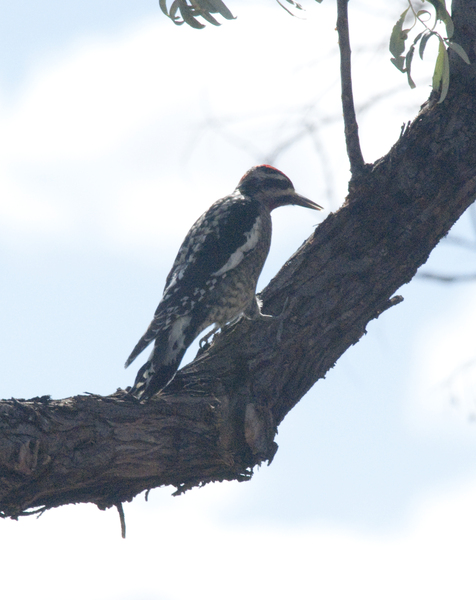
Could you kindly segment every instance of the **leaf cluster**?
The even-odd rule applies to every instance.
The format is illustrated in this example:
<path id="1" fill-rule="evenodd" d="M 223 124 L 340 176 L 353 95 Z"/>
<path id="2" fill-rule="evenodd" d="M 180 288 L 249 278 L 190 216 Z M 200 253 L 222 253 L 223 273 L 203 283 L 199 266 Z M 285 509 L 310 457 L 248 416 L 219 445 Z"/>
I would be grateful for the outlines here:
<path id="1" fill-rule="evenodd" d="M 193 28 L 198 29 L 202 29 L 206 26 L 199 21 L 197 17 L 201 17 L 209 23 L 219 27 L 220 23 L 211 15 L 218 14 L 226 19 L 231 20 L 236 19 L 222 0 L 173 0 L 169 9 L 167 6 L 167 0 L 159 0 L 161 11 L 177 25 L 181 25 L 186 23 Z M 294 0 L 283 0 L 294 9 L 298 11 L 304 10 L 300 4 Z M 297 16 L 288 7 L 279 0 L 276 0 L 281 7 L 293 16 Z M 320 4 L 323 0 L 315 0 Z"/>
<path id="2" fill-rule="evenodd" d="M 415 50 L 418 44 L 418 54 L 422 60 L 425 49 L 430 38 L 435 37 L 438 41 L 439 47 L 432 80 L 432 87 L 434 91 L 440 94 L 438 103 L 444 102 L 449 88 L 450 72 L 448 53 L 448 48 L 452 48 L 467 64 L 471 63 L 464 49 L 451 39 L 454 33 L 454 27 L 452 19 L 446 8 L 445 0 L 427 0 L 434 8 L 434 20 L 430 11 L 424 9 L 416 10 L 412 0 L 408 0 L 409 6 L 400 16 L 393 28 L 389 45 L 389 49 L 392 55 L 391 61 L 402 73 L 406 73 L 409 85 L 412 89 L 416 87 L 411 75 L 412 62 Z M 416 35 L 407 52 L 405 47 L 411 30 L 420 25 L 424 29 Z M 404 28 L 404 23 L 409 11 L 413 18 L 413 22 L 410 27 Z M 446 36 L 441 35 L 436 29 L 439 22 L 443 24 L 446 30 Z M 430 26 L 431 19 L 433 22 Z"/>
<path id="3" fill-rule="evenodd" d="M 218 26 L 221 24 L 211 15 L 219 14 L 226 19 L 231 20 L 235 18 L 231 12 L 221 0 L 173 0 L 169 10 L 167 7 L 167 0 L 159 0 L 159 4 L 162 12 L 172 20 L 177 26 L 186 23 L 193 28 L 198 29 L 202 29 L 206 26 L 196 18 L 201 17 L 211 24 Z"/>

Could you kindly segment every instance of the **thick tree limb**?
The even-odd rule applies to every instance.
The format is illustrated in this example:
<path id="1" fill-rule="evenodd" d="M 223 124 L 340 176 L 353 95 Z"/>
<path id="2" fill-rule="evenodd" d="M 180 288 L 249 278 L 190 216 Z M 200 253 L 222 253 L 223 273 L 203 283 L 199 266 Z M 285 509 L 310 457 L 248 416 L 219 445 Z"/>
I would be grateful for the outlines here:
<path id="1" fill-rule="evenodd" d="M 353 180 L 346 203 L 338 212 L 331 214 L 283 268 L 262 294 L 265 312 L 278 315 L 289 298 L 285 318 L 277 323 L 242 321 L 218 337 L 213 345 L 183 370 L 156 400 L 140 406 L 123 390 L 107 397 L 79 396 L 55 402 L 44 398 L 27 401 L 6 400 L 0 403 L 0 511 L 3 516 L 16 517 L 31 510 L 78 502 L 93 502 L 102 508 L 128 501 L 143 490 L 162 485 L 174 485 L 179 491 L 211 481 L 249 479 L 254 465 L 273 458 L 276 448 L 273 438 L 278 425 L 301 398 L 364 333 L 368 322 L 399 301 L 394 295 L 400 286 L 411 280 L 419 266 L 424 264 L 433 248 L 476 197 L 476 82 L 473 65 L 453 76 L 449 97 L 441 105 L 429 102 L 393 148 L 358 180 Z M 475 39 L 476 18 L 471 29 L 465 20 L 465 34 Z M 474 66 L 475 52 L 473 41 L 469 55 Z"/>

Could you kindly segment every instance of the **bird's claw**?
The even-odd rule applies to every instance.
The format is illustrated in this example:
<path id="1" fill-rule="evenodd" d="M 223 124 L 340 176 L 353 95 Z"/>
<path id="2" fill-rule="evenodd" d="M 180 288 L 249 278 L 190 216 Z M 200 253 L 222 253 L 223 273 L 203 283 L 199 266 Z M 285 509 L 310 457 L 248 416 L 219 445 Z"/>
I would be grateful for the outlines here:
<path id="1" fill-rule="evenodd" d="M 219 328 L 217 326 L 199 340 L 199 346 L 200 350 L 204 350 L 210 346 L 211 345 L 209 341 L 209 339 L 215 335 Z"/>

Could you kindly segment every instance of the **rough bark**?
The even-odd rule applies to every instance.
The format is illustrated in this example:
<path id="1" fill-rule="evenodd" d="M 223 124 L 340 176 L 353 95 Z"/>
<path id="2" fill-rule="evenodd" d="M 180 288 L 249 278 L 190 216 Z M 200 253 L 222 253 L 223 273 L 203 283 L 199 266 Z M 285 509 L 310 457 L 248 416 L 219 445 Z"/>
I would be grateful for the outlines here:
<path id="1" fill-rule="evenodd" d="M 467 66 L 453 55 L 450 95 L 440 106 L 432 97 L 388 154 L 351 181 L 345 206 L 325 220 L 262 293 L 265 312 L 278 315 L 288 300 L 282 319 L 271 322 L 243 321 L 225 331 L 189 365 L 180 371 L 168 389 L 148 404 L 138 404 L 122 389 L 109 397 L 81 396 L 55 401 L 43 397 L 27 401 L 7 400 L 0 403 L 0 515 L 15 517 L 30 511 L 75 502 L 93 502 L 102 508 L 132 499 L 138 492 L 162 485 L 173 485 L 179 491 L 211 481 L 249 479 L 256 464 L 272 459 L 277 447 L 273 440 L 277 426 L 318 379 L 322 378 L 349 346 L 359 342 L 368 322 L 400 300 L 393 295 L 405 283 L 409 282 L 434 248 L 476 196 L 476 15 L 463 0 L 454 3 L 455 38 L 467 51 L 473 65 Z"/>

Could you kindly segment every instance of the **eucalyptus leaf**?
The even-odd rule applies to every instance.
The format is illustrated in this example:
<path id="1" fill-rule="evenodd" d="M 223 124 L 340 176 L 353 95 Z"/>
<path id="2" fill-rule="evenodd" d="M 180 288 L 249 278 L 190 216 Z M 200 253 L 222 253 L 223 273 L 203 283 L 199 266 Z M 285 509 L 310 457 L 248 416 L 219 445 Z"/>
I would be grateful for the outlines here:
<path id="1" fill-rule="evenodd" d="M 287 2 L 299 10 L 304 10 L 302 6 L 298 3 L 293 0 L 286 0 Z"/>
<path id="2" fill-rule="evenodd" d="M 292 12 L 279 1 L 281 0 L 276 0 L 279 5 L 289 14 L 292 16 L 294 16 Z"/>
<path id="3" fill-rule="evenodd" d="M 448 41 L 448 47 L 450 48 L 460 56 L 467 64 L 471 64 L 468 56 L 467 55 L 465 51 L 460 45 L 455 42 Z"/>
<path id="4" fill-rule="evenodd" d="M 392 55 L 396 58 L 400 56 L 404 53 L 405 49 L 405 41 L 408 36 L 408 30 L 403 31 L 403 24 L 407 13 L 409 9 L 408 7 L 402 14 L 392 29 L 392 33 L 390 39 L 389 45 L 389 49 Z"/>
<path id="5" fill-rule="evenodd" d="M 215 18 L 211 16 L 211 13 L 216 13 L 218 12 L 213 5 L 210 0 L 190 0 L 191 8 L 191 14 L 194 18 L 200 16 L 210 23 L 216 26 L 220 26 L 220 24 Z"/>
<path id="6" fill-rule="evenodd" d="M 408 83 L 411 89 L 414 89 L 416 86 L 411 76 L 411 68 L 415 46 L 416 45 L 412 44 L 405 58 L 405 71 L 407 75 L 407 77 Z"/>
<path id="7" fill-rule="evenodd" d="M 164 14 L 168 17 L 170 17 L 169 12 L 167 8 L 167 5 L 166 0 L 159 0 L 159 4 L 160 8 Z"/>
<path id="8" fill-rule="evenodd" d="M 216 25 L 214 26 L 219 26 L 221 25 L 210 13 L 206 12 L 201 12 L 200 15 L 202 17 L 211 24 Z"/>
<path id="9" fill-rule="evenodd" d="M 168 15 L 175 24 L 180 25 L 184 23 L 184 20 L 180 20 L 180 18 L 177 14 L 178 11 L 181 15 L 181 11 L 180 0 L 174 0 L 169 10 L 169 14 Z"/>
<path id="10" fill-rule="evenodd" d="M 437 35 L 435 32 L 431 31 L 427 31 L 423 33 L 419 47 L 419 55 L 422 60 L 423 56 L 426 45 L 428 41 L 433 35 Z"/>
<path id="11" fill-rule="evenodd" d="M 206 12 L 211 13 L 218 13 L 226 19 L 231 20 L 236 19 L 231 12 L 222 0 L 206 0 L 206 3 L 208 6 Z M 202 4 L 205 0 L 199 0 L 198 4 L 202 6 Z"/>
<path id="12" fill-rule="evenodd" d="M 439 103 L 443 102 L 447 95 L 449 84 L 449 75 L 450 75 L 448 54 L 444 42 L 440 39 L 438 54 L 434 72 L 432 82 L 432 86 L 433 90 L 440 93 Z"/>
<path id="13" fill-rule="evenodd" d="M 420 40 L 424 33 L 425 32 L 420 32 L 415 38 L 412 45 L 415 46 L 416 46 L 417 42 Z"/>
<path id="14" fill-rule="evenodd" d="M 226 19 L 231 20 L 235 18 L 222 0 L 173 0 L 169 10 L 167 7 L 167 0 L 159 0 L 159 5 L 163 13 L 170 18 L 175 24 L 180 25 L 185 22 L 190 26 L 196 29 L 202 29 L 206 26 L 196 18 L 201 17 L 215 26 L 221 25 L 211 14 L 219 14 Z"/>
<path id="15" fill-rule="evenodd" d="M 440 40 L 438 53 L 434 71 L 432 79 L 432 89 L 437 92 L 440 88 L 443 70 L 443 53 L 445 52 L 444 43 Z"/>
<path id="16" fill-rule="evenodd" d="M 295 9 L 299 11 L 303 11 L 304 10 L 302 6 L 298 3 L 293 0 L 285 0 L 288 4 L 292 5 Z M 295 14 L 279 0 L 276 0 L 279 5 L 289 14 L 294 17 L 298 16 Z"/>
<path id="17" fill-rule="evenodd" d="M 397 57 L 391 57 L 390 60 L 398 70 L 402 72 L 402 73 L 405 72 L 405 66 L 404 68 L 405 63 L 405 59 L 402 55 Z"/>
<path id="18" fill-rule="evenodd" d="M 197 13 L 188 5 L 183 0 L 180 4 L 180 11 L 184 21 L 193 28 L 198 29 L 202 29 L 206 26 L 199 22 L 193 15 Z"/>
<path id="19" fill-rule="evenodd" d="M 450 76 L 450 70 L 448 53 L 446 48 L 443 43 L 443 50 L 444 48 L 443 57 L 443 69 L 441 83 L 441 90 L 440 97 L 437 103 L 441 103 L 445 100 L 449 88 Z"/>

